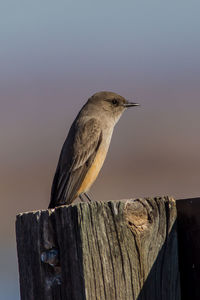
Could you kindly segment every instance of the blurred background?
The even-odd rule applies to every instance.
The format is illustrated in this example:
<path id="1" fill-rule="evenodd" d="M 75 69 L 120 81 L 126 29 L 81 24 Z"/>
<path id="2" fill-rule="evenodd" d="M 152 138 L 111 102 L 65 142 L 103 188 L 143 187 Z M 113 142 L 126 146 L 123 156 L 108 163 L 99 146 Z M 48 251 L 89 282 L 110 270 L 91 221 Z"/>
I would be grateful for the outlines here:
<path id="1" fill-rule="evenodd" d="M 15 236 L 15 215 L 20 212 L 47 208 L 52 180 L 61 148 L 73 120 L 81 107 L 93 93 L 103 90 L 115 91 L 130 100 L 141 103 L 141 107 L 127 111 L 117 125 L 105 164 L 96 182 L 91 189 L 91 196 L 96 200 L 103 200 L 162 195 L 173 195 L 176 199 L 200 196 L 199 178 L 200 166 L 200 114 L 200 34 L 199 1 L 104 1 L 46 1 L 14 1 L 1 1 L 0 8 L 0 138 L 1 143 L 0 158 L 1 163 L 0 176 L 1 225 L 0 270 L 0 299 L 19 299 L 19 291 Z"/>

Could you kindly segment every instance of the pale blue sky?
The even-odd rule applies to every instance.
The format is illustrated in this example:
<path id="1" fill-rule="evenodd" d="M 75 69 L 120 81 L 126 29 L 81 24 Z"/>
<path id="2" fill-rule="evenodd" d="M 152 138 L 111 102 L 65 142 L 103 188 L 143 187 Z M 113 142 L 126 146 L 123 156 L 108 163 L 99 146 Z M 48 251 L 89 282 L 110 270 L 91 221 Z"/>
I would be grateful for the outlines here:
<path id="1" fill-rule="evenodd" d="M 72 1 L 16 1 L 4 1 L 0 6 L 0 59 L 2 63 L 0 77 L 3 81 L 11 79 L 16 80 L 16 72 L 19 78 L 26 76 L 29 71 L 38 73 L 38 69 L 52 71 L 59 73 L 75 70 L 90 72 L 86 66 L 91 63 L 97 69 L 107 65 L 117 71 L 123 66 L 131 73 L 135 67 L 137 72 L 150 71 L 154 74 L 154 70 L 161 73 L 164 68 L 171 68 L 176 72 L 185 67 L 196 68 L 200 66 L 198 57 L 200 45 L 199 25 L 200 27 L 199 13 L 200 5 L 198 1 L 98 1 L 86 1 L 82 2 Z"/>

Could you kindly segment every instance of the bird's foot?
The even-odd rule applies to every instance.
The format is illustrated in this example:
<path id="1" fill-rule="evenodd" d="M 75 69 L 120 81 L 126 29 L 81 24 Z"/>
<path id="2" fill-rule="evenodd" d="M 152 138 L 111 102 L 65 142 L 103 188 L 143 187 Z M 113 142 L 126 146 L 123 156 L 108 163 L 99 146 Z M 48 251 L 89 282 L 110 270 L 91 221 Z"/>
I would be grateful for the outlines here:
<path id="1" fill-rule="evenodd" d="M 92 201 L 88 194 L 87 193 L 83 193 L 79 195 L 80 200 L 83 202 L 91 202 Z M 83 194 L 86 198 L 85 200 L 83 196 Z"/>
<path id="2" fill-rule="evenodd" d="M 92 202 L 92 200 L 87 193 L 84 193 L 85 197 L 87 198 L 89 202 Z"/>
<path id="3" fill-rule="evenodd" d="M 81 202 L 85 202 L 87 201 L 83 198 L 83 194 L 80 194 L 79 197 L 81 201 Z"/>

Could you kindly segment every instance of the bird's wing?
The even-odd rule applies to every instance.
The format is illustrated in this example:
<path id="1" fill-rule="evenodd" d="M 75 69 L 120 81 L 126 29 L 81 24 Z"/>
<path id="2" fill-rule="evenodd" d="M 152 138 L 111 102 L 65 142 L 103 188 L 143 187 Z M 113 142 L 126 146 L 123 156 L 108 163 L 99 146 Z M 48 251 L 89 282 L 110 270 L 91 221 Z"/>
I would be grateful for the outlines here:
<path id="1" fill-rule="evenodd" d="M 88 120 L 83 126 L 79 126 L 76 130 L 76 134 L 67 140 L 63 146 L 60 157 L 58 165 L 52 186 L 51 197 L 49 208 L 65 204 L 70 204 L 74 199 L 84 179 L 94 160 L 102 139 L 102 132 L 99 121 L 93 118 Z"/>

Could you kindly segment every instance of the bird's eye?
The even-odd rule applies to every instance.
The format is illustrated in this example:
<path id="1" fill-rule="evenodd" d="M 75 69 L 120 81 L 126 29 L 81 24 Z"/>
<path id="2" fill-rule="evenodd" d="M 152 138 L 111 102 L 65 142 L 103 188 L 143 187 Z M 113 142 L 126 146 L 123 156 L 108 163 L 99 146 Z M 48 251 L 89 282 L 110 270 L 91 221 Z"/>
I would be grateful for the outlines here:
<path id="1" fill-rule="evenodd" d="M 117 106 L 118 105 L 118 101 L 115 99 L 113 99 L 112 102 L 113 105 Z"/>

